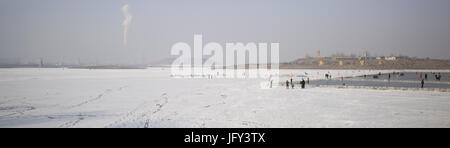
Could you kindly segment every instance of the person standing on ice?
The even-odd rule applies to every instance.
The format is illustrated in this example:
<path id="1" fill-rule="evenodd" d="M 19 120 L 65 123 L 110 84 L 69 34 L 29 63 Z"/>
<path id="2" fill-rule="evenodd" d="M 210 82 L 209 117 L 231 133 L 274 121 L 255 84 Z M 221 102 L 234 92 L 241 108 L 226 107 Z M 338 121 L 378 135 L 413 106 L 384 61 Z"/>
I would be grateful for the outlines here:
<path id="1" fill-rule="evenodd" d="M 286 80 L 286 88 L 289 89 L 289 82 L 290 81 Z"/>
<path id="2" fill-rule="evenodd" d="M 301 84 L 301 88 L 304 89 L 305 87 L 305 81 L 303 80 L 299 83 Z"/>
<path id="3" fill-rule="evenodd" d="M 272 81 L 272 76 L 271 74 L 269 78 L 270 84 L 270 88 L 272 88 L 273 80 Z"/>
<path id="4" fill-rule="evenodd" d="M 291 77 L 290 82 L 293 87 L 293 79 Z"/>
<path id="5" fill-rule="evenodd" d="M 309 77 L 307 77 L 307 84 L 309 84 Z"/>
<path id="6" fill-rule="evenodd" d="M 270 80 L 270 88 L 272 88 L 272 86 L 273 80 Z"/>
<path id="7" fill-rule="evenodd" d="M 421 88 L 424 88 L 424 79 L 422 79 L 421 82 Z"/>

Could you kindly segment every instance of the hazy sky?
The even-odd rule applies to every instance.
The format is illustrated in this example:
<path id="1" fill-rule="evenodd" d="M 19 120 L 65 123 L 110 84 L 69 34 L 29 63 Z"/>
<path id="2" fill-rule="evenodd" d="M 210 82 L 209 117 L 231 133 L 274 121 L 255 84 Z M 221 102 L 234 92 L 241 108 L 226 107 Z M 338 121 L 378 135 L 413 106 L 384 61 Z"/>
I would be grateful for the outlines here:
<path id="1" fill-rule="evenodd" d="M 321 50 L 322 55 L 330 55 L 334 53 L 360 54 L 366 50 L 373 55 L 382 55 L 399 54 L 411 56 L 450 59 L 450 0 L 153 0 L 131 0 L 127 1 L 101 0 L 0 0 L 0 59 L 15 59 L 28 60 L 42 57 L 48 61 L 75 61 L 79 58 L 84 61 L 98 60 L 104 62 L 128 63 L 159 60 L 170 56 L 170 49 L 173 44 L 180 41 L 192 44 L 194 34 L 203 34 L 204 42 L 219 42 L 224 46 L 226 42 L 280 42 L 280 61 L 288 61 L 308 55 L 314 56 L 317 49 Z M 122 8 L 127 4 L 132 18 L 127 30 L 126 46 L 123 40 L 124 27 L 123 22 L 125 18 Z"/>

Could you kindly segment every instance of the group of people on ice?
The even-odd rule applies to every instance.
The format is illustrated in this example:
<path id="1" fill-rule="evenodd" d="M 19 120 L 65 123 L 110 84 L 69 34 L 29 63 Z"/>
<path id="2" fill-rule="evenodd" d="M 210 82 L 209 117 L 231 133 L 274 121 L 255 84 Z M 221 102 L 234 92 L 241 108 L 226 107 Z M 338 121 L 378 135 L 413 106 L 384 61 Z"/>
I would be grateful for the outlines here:
<path id="1" fill-rule="evenodd" d="M 430 72 L 432 73 L 430 74 L 433 74 L 435 78 L 436 81 L 440 81 L 441 79 L 441 73 Z M 422 79 L 428 80 L 428 73 L 422 73 L 422 71 L 419 75 L 419 78 Z M 416 76 L 418 73 L 419 72 L 416 72 Z"/>
<path id="2" fill-rule="evenodd" d="M 424 87 L 425 80 L 428 80 L 428 75 L 427 73 L 423 74 L 422 71 L 419 76 L 419 77 L 421 80 L 421 88 L 425 88 Z M 436 73 L 432 72 L 431 74 L 432 74 L 435 76 L 435 80 L 438 81 L 442 80 L 441 79 L 441 75 L 440 73 Z M 417 75 L 417 72 L 416 73 Z"/>
<path id="3" fill-rule="evenodd" d="M 436 80 L 439 81 L 441 80 L 441 74 L 439 72 L 438 74 L 434 73 L 435 77 Z"/>
<path id="4" fill-rule="evenodd" d="M 294 88 L 294 82 L 292 77 L 289 82 L 289 80 L 286 80 L 285 87 L 286 85 L 286 89 L 289 89 L 291 87 L 293 90 Z M 307 82 L 304 80 L 304 78 L 302 78 L 302 79 L 299 83 L 299 85 L 300 85 L 302 89 L 304 89 L 306 84 L 307 83 L 309 84 L 309 78 L 307 78 Z"/>
<path id="5" fill-rule="evenodd" d="M 379 79 L 384 78 L 382 79 L 387 79 L 387 82 L 390 83 L 391 78 L 394 77 L 394 79 L 401 80 L 400 77 L 405 76 L 407 77 L 403 79 L 409 80 L 415 77 L 411 77 L 408 73 L 408 75 L 402 72 L 398 72 L 384 73 L 384 74 L 380 72 L 378 73 L 371 76 L 372 77 L 373 76 L 373 79 Z M 301 87 L 298 87 L 304 89 L 306 84 L 309 84 L 309 80 L 308 73 L 306 73 L 306 71 L 304 76 L 308 79 L 306 80 L 302 76 L 301 81 L 294 81 L 294 77 L 295 75 L 291 73 L 291 78 L 285 81 L 285 83 L 281 82 L 281 85 L 283 85 L 288 89 L 294 89 L 297 84 Z M 441 77 L 441 73 L 436 73 L 432 72 L 430 73 L 420 72 L 416 72 L 416 80 L 419 80 L 420 85 L 419 86 L 420 88 L 424 88 L 425 82 L 426 81 L 430 79 L 430 77 L 428 76 L 434 77 L 436 81 L 440 81 L 442 76 Z M 337 72 L 338 78 L 332 79 L 331 73 L 329 72 L 324 74 L 326 80 L 331 80 L 329 79 L 336 80 L 340 80 L 342 83 L 342 85 L 346 85 L 344 79 L 344 75 L 339 75 L 341 74 Z M 365 78 L 371 75 L 367 75 L 365 74 L 361 76 Z M 272 88 L 272 79 L 270 82 L 270 88 Z M 395 83 L 399 82 L 400 81 L 395 81 Z M 319 75 L 319 72 L 317 72 L 317 75 Z"/>

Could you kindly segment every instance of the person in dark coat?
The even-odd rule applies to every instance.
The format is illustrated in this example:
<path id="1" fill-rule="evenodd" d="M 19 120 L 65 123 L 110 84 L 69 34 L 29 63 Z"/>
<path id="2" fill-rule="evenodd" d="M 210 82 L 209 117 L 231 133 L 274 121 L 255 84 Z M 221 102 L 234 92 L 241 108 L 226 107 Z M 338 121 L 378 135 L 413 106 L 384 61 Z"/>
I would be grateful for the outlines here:
<path id="1" fill-rule="evenodd" d="M 303 80 L 299 83 L 301 83 L 301 88 L 304 89 L 305 87 L 305 81 Z"/>
<path id="2" fill-rule="evenodd" d="M 289 82 L 290 81 L 286 80 L 286 88 L 289 89 Z"/>
<path id="3" fill-rule="evenodd" d="M 422 79 L 421 82 L 421 88 L 424 88 L 424 79 Z"/>

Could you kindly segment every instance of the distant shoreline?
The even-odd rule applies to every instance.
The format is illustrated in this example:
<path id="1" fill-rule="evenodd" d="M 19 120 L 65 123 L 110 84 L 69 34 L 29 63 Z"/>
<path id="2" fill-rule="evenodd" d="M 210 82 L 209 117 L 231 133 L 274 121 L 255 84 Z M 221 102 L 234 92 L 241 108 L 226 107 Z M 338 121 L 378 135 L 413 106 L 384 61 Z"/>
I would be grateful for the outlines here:
<path id="1" fill-rule="evenodd" d="M 279 69 L 314 69 L 345 70 L 353 69 L 368 70 L 423 70 L 450 70 L 450 60 L 434 59 L 405 58 L 401 57 L 394 60 L 376 59 L 359 59 L 355 57 L 351 58 L 327 57 L 321 58 L 304 58 L 295 60 L 291 62 L 281 63 L 278 65 Z M 42 67 L 38 65 L 34 64 L 28 65 L 16 65 L 12 64 L 6 65 L 0 65 L 0 68 L 58 68 L 81 69 L 145 69 L 149 67 L 167 68 L 171 67 L 171 60 L 166 60 L 164 63 L 152 64 L 123 65 L 107 65 L 93 66 L 71 65 L 63 65 L 59 66 L 51 65 L 45 65 Z M 248 63 L 247 65 L 229 66 L 224 66 L 225 69 L 230 69 L 234 67 L 241 69 L 247 69 L 250 67 Z M 253 67 L 258 67 L 258 65 L 250 64 Z M 270 64 L 268 64 L 268 65 L 270 69 Z"/>
<path id="2" fill-rule="evenodd" d="M 147 67 L 143 66 L 48 66 L 44 67 L 34 66 L 0 66 L 0 70 L 2 68 L 6 69 L 9 68 L 43 68 L 41 69 L 50 68 L 59 68 L 76 69 L 147 69 Z"/>
<path id="3" fill-rule="evenodd" d="M 68 67 L 66 68 L 73 69 L 147 69 L 147 67 L 143 66 L 80 66 L 78 67 Z"/>
<path id="4" fill-rule="evenodd" d="M 149 67 L 113 67 L 115 68 L 108 67 L 110 68 L 104 67 L 93 68 L 83 67 L 45 67 L 41 68 L 37 67 L 0 67 L 0 69 L 28 69 L 26 68 L 35 69 L 64 69 L 62 68 L 69 69 L 83 69 L 90 70 L 88 69 L 95 70 L 135 70 L 140 69 L 142 70 L 152 68 L 171 68 L 169 67 L 164 67 L 153 66 Z M 350 68 L 346 69 L 342 69 L 334 68 L 336 69 L 330 68 L 278 68 L 281 70 L 389 70 L 408 71 L 420 72 L 435 71 L 441 71 L 450 72 L 450 69 L 417 69 L 419 68 L 413 69 L 352 69 Z M 231 69 L 229 68 L 228 68 L 226 69 Z"/>

